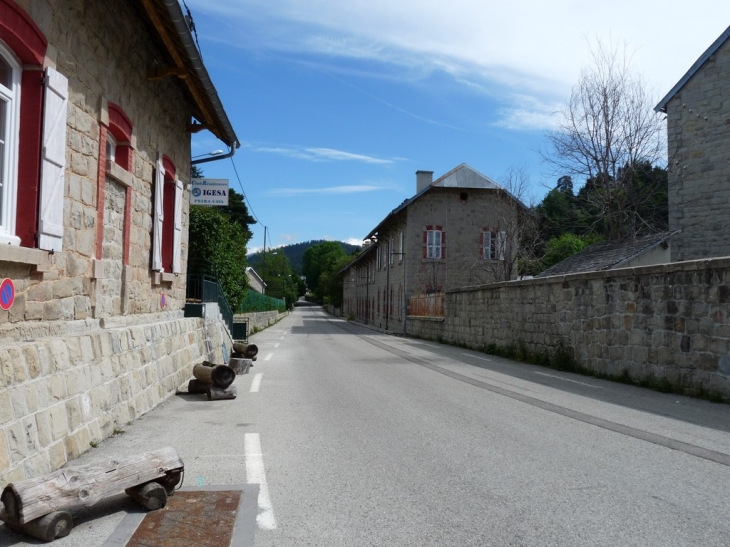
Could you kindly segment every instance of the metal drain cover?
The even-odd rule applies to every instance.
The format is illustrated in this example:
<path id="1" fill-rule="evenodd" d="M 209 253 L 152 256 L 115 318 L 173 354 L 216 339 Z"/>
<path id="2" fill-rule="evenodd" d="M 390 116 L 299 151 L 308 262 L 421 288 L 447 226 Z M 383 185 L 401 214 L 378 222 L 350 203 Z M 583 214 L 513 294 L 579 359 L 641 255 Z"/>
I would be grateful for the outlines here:
<path id="1" fill-rule="evenodd" d="M 197 547 L 219 547 L 230 546 L 242 496 L 242 490 L 200 491 L 179 491 L 169 498 L 166 507 L 146 514 L 134 533 L 127 543 L 127 547 L 179 547 L 183 545 L 193 545 Z"/>

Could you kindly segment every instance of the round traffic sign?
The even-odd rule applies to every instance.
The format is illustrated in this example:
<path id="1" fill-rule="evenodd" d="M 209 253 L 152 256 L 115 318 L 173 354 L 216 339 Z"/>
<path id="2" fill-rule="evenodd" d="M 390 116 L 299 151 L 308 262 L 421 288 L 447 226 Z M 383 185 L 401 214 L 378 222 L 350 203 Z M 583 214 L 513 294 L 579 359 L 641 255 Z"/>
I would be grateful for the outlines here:
<path id="1" fill-rule="evenodd" d="M 15 296 L 15 290 L 13 282 L 11 279 L 5 278 L 0 283 L 0 308 L 7 311 L 11 308 L 14 302 Z"/>

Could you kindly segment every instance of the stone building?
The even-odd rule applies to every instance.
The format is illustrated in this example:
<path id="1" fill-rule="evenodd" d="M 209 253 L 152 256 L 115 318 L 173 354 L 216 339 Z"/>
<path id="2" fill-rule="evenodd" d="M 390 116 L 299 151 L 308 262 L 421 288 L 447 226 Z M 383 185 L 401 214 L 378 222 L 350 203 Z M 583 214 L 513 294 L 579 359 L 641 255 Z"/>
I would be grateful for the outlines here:
<path id="1" fill-rule="evenodd" d="M 667 116 L 669 173 L 669 230 L 682 230 L 672 240 L 672 261 L 679 261 L 730 255 L 730 240 L 727 236 L 730 202 L 730 102 L 727 97 L 730 86 L 730 26 L 703 54 L 655 108 L 656 112 L 664 112 Z"/>
<path id="2" fill-rule="evenodd" d="M 0 485 L 57 468 L 169 397 L 188 378 L 193 363 L 220 357 L 230 340 L 220 320 L 184 317 L 191 131 L 209 130 L 233 151 L 239 143 L 208 75 L 177 0 L 139 0 L 120 2 L 80 2 L 68 0 L 0 0 L 0 182 L 0 279 L 3 289 L 0 317 Z"/>
<path id="3" fill-rule="evenodd" d="M 508 280 L 516 277 L 516 245 L 520 215 L 526 211 L 525 206 L 496 182 L 464 163 L 434 181 L 431 171 L 417 171 L 417 193 L 396 208 L 366 236 L 370 242 L 359 256 L 343 269 L 343 315 L 395 332 L 405 332 L 408 315 L 443 315 L 443 293 L 451 288 Z"/>

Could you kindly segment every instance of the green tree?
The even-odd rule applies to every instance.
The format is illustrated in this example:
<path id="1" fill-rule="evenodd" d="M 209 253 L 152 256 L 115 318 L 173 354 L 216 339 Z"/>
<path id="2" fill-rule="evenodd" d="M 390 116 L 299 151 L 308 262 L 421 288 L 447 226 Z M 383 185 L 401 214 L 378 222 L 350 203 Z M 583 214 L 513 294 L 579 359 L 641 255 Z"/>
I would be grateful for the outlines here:
<path id="1" fill-rule="evenodd" d="M 606 48 L 600 42 L 591 51 L 593 62 L 592 66 L 584 68 L 567 105 L 561 113 L 558 129 L 547 135 L 553 148 L 542 156 L 561 174 L 568 173 L 582 178 L 593 186 L 578 196 L 582 201 L 583 224 L 590 228 L 603 230 L 611 241 L 638 235 L 643 225 L 637 213 L 657 189 L 648 187 L 650 182 L 661 183 L 657 178 L 644 178 L 641 186 L 635 185 L 642 165 L 655 165 L 664 158 L 666 132 L 662 120 L 652 111 L 656 100 L 649 95 L 640 76 L 632 71 L 627 54 L 615 48 Z"/>
<path id="2" fill-rule="evenodd" d="M 230 305 L 234 312 L 238 310 L 245 296 L 248 285 L 246 273 L 246 247 L 251 236 L 250 229 L 230 220 L 229 216 L 217 208 L 201 206 L 190 206 L 189 242 L 189 271 L 204 269 L 203 263 L 208 263 L 213 275 L 217 278 Z"/>
<path id="3" fill-rule="evenodd" d="M 299 277 L 292 270 L 287 255 L 279 250 L 274 250 L 267 254 L 266 262 L 260 266 L 262 277 L 266 283 L 266 294 L 272 297 L 282 299 L 286 301 L 287 308 L 291 308 L 300 295 L 299 285 L 300 281 Z"/>
<path id="4" fill-rule="evenodd" d="M 319 286 L 323 279 L 321 275 L 331 273 L 342 259 L 348 257 L 338 242 L 331 241 L 327 241 L 306 250 L 303 256 L 302 272 L 306 279 L 308 289 L 318 301 L 323 302 L 324 298 L 323 286 Z M 324 280 L 327 283 L 326 277 Z"/>
<path id="5" fill-rule="evenodd" d="M 545 255 L 542 260 L 542 267 L 546 269 L 579 252 L 589 245 L 588 238 L 583 237 L 570 233 L 565 233 L 548 241 Z"/>

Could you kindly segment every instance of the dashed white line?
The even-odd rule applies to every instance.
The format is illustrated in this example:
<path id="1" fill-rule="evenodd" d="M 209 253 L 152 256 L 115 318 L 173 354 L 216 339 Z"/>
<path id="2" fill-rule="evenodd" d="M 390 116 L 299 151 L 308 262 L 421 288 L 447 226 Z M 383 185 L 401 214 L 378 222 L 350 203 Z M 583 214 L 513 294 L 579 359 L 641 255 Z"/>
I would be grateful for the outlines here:
<path id="1" fill-rule="evenodd" d="M 264 359 L 264 361 L 268 361 L 273 357 L 273 353 L 269 353 L 269 355 L 268 353 Z"/>
<path id="2" fill-rule="evenodd" d="M 260 485 L 258 501 L 259 511 L 256 519 L 259 528 L 263 530 L 273 530 L 277 527 L 272 505 L 270 499 L 261 449 L 259 433 L 246 433 L 244 440 L 244 450 L 246 454 L 246 468 L 247 482 Z"/>
<path id="3" fill-rule="evenodd" d="M 600 386 L 596 386 L 591 384 L 575 380 L 565 378 L 555 375 L 539 372 L 533 371 L 533 373 L 539 375 L 553 378 L 572 383 L 578 384 L 596 389 L 602 389 Z"/>
<path id="4" fill-rule="evenodd" d="M 250 392 L 253 393 L 259 392 L 261 382 L 263 374 L 264 373 L 256 373 L 254 376 L 253 380 L 250 387 Z"/>
<path id="5" fill-rule="evenodd" d="M 274 346 L 275 349 L 279 347 L 280 344 L 278 343 L 277 342 Z"/>
<path id="6" fill-rule="evenodd" d="M 487 361 L 492 361 L 491 359 L 487 358 L 485 358 L 473 355 L 474 354 L 465 353 L 463 353 L 461 354 L 475 359 Z"/>

